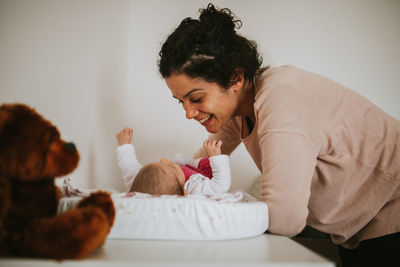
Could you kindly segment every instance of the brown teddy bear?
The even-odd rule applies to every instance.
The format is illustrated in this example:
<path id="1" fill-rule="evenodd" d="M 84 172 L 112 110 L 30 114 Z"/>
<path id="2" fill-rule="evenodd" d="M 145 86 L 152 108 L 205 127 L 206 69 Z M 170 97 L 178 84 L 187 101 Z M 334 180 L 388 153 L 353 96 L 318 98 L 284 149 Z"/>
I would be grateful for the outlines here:
<path id="1" fill-rule="evenodd" d="M 77 259 L 86 257 L 103 244 L 113 224 L 115 213 L 114 205 L 109 194 L 104 192 L 96 192 L 85 198 L 77 205 L 76 209 L 57 215 L 58 201 L 60 197 L 60 191 L 54 182 L 56 177 L 65 175 L 73 171 L 77 166 L 79 159 L 79 154 L 74 144 L 62 140 L 56 127 L 31 108 L 23 104 L 2 104 L 0 108 L 0 256 L 22 256 L 61 259 L 73 258 Z"/>

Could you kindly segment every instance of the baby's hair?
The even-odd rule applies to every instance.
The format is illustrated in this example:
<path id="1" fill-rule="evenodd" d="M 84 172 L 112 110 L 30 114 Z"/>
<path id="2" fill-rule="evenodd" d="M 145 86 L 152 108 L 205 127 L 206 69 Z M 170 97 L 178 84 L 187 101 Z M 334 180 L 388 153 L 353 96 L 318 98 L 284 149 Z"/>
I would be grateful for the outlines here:
<path id="1" fill-rule="evenodd" d="M 138 173 L 135 178 L 131 187 L 130 192 L 138 192 L 159 195 L 165 194 L 176 195 L 183 195 L 183 190 L 179 183 L 177 178 L 173 175 L 167 172 L 162 168 L 155 163 L 150 163 L 152 164 L 145 165 Z"/>
<path id="2" fill-rule="evenodd" d="M 170 34 L 162 46 L 159 56 L 158 64 L 160 73 L 163 78 L 168 78 L 173 74 L 185 74 L 193 78 L 199 77 L 209 82 L 214 82 L 223 88 L 227 89 L 240 79 L 240 75 L 243 74 L 245 80 L 252 80 L 257 74 L 262 63 L 262 59 L 257 50 L 257 44 L 236 33 L 235 29 L 241 28 L 242 22 L 236 18 L 228 8 L 217 9 L 213 4 L 209 4 L 206 9 L 200 9 L 201 13 L 198 20 L 189 17 L 183 20 L 179 26 Z"/>

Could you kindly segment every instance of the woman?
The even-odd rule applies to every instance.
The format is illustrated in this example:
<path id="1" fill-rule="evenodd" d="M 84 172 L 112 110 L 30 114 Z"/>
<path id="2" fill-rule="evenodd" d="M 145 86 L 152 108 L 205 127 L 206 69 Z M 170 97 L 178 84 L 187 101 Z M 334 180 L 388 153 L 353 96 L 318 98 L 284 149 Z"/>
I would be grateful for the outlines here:
<path id="1" fill-rule="evenodd" d="M 211 134 L 209 138 L 223 140 L 222 153 L 230 154 L 242 141 L 262 174 L 261 187 L 262 200 L 268 204 L 270 222 L 269 229 L 271 233 L 292 237 L 300 233 L 307 225 L 330 235 L 333 242 L 346 248 L 340 250 L 344 265 L 372 263 L 374 259 L 381 264 L 384 259 L 396 260 L 396 252 L 390 248 L 400 244 L 400 123 L 360 95 L 329 79 L 291 66 L 261 68 L 261 58 L 258 53 L 256 44 L 239 35 L 235 31 L 241 24 L 228 9 L 217 9 L 211 4 L 202 11 L 199 19 L 185 18 L 165 42 L 160 52 L 159 69 L 173 95 L 183 106 L 187 118 L 198 120 Z M 201 149 L 195 157 L 203 156 Z"/>

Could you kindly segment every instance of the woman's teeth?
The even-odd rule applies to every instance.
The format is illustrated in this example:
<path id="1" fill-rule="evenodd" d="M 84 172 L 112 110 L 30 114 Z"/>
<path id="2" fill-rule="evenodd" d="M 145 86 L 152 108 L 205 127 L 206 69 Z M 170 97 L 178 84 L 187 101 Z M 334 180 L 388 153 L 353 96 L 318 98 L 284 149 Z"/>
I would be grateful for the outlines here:
<path id="1" fill-rule="evenodd" d="M 206 122 L 211 118 L 211 114 L 201 120 L 199 122 L 202 124 Z"/>

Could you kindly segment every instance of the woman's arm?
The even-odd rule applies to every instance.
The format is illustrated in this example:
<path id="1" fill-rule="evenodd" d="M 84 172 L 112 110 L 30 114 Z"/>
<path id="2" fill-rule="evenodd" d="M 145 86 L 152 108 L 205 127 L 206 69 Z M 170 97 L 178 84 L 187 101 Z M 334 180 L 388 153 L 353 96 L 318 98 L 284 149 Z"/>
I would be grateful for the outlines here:
<path id="1" fill-rule="evenodd" d="M 262 151 L 262 165 L 263 171 L 261 181 L 261 200 L 267 203 L 269 208 L 269 217 L 270 221 L 269 230 L 271 233 L 288 236 L 294 236 L 302 231 L 305 226 L 308 215 L 308 204 L 310 196 L 311 181 L 315 170 L 317 156 L 317 152 L 313 143 L 306 136 L 295 132 L 282 130 L 268 132 L 261 138 L 260 143 Z"/>

